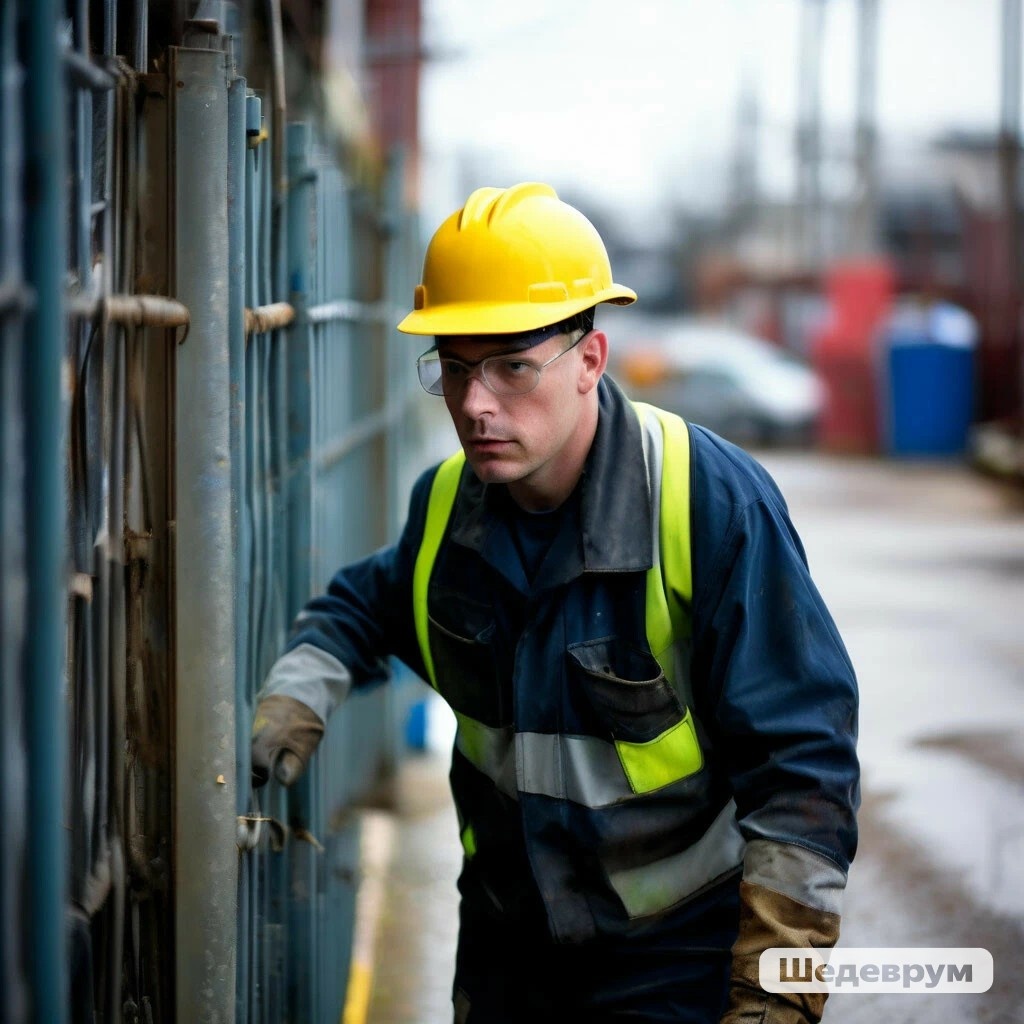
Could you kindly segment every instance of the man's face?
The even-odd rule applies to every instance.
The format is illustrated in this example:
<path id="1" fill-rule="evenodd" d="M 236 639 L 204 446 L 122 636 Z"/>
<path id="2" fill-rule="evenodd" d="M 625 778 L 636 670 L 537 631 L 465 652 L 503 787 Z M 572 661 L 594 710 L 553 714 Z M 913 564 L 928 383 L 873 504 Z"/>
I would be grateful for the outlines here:
<path id="1" fill-rule="evenodd" d="M 574 349 L 544 367 L 536 388 L 524 394 L 500 395 L 486 387 L 478 365 L 445 400 L 467 459 L 479 478 L 486 483 L 518 484 L 543 494 L 561 473 L 576 470 L 575 463 L 585 457 L 586 446 L 580 457 L 576 436 L 589 394 L 601 373 L 588 370 L 584 350 L 593 337 L 593 331 Z M 473 364 L 487 357 L 517 351 L 499 339 L 473 338 L 441 338 L 438 343 L 438 356 Z M 572 340 L 566 334 L 560 334 L 517 354 L 523 361 L 539 367 L 565 350 Z"/>

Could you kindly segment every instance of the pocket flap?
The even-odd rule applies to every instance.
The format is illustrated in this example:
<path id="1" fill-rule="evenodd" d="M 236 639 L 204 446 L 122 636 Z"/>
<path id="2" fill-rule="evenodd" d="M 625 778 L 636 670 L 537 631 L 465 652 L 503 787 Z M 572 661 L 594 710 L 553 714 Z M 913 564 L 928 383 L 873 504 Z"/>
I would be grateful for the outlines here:
<path id="1" fill-rule="evenodd" d="M 703 757 L 696 734 L 691 713 L 687 710 L 683 719 L 652 740 L 642 743 L 637 743 L 619 740 L 615 742 L 620 761 L 634 793 L 640 794 L 653 792 L 699 771 L 703 766 Z"/>
<path id="2" fill-rule="evenodd" d="M 590 704 L 613 739 L 643 744 L 654 739 L 682 720 L 684 709 L 653 655 L 629 643 L 612 637 L 571 646 L 567 652 L 578 667 L 579 681 Z"/>

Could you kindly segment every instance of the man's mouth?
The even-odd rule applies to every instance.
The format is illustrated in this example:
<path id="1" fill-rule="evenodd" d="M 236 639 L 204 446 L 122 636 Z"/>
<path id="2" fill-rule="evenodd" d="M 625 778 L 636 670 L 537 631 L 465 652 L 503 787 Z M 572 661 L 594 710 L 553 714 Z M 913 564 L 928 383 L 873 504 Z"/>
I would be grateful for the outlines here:
<path id="1" fill-rule="evenodd" d="M 484 451 L 489 450 L 496 449 L 511 443 L 508 439 L 488 437 L 472 437 L 467 440 L 467 444 L 475 449 Z"/>

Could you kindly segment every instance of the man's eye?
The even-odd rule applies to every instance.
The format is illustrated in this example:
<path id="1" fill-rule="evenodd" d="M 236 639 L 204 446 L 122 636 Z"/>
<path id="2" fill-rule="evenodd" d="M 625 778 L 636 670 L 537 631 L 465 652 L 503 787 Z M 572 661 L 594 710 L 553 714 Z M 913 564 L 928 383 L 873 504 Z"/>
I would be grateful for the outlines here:
<path id="1" fill-rule="evenodd" d="M 531 368 L 531 364 L 520 360 L 505 360 L 502 365 L 504 370 L 513 374 L 521 374 L 526 372 Z"/>
<path id="2" fill-rule="evenodd" d="M 461 363 L 454 361 L 441 361 L 442 372 L 449 377 L 455 377 L 461 375 L 466 372 L 466 367 Z"/>

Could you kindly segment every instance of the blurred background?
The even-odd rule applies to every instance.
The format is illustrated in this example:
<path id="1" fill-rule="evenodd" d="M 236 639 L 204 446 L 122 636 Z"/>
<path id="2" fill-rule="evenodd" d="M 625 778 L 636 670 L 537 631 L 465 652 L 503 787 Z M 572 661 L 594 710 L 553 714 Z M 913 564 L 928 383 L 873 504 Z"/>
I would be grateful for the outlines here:
<path id="1" fill-rule="evenodd" d="M 750 448 L 777 480 L 860 678 L 863 803 L 840 940 L 847 946 L 985 946 L 995 956 L 994 988 L 980 996 L 836 994 L 825 1019 L 844 1024 L 1023 1024 L 1024 1012 L 1024 354 L 1022 339 L 1022 0 L 517 0 L 5 0 L 0 7 L 0 920 L 0 1017 L 15 1024 L 203 1022 L 430 1024 L 449 1020 L 461 845 L 446 780 L 453 722 L 426 687 L 395 661 L 391 682 L 340 707 L 306 775 L 295 787 L 250 788 L 249 733 L 255 695 L 298 610 L 343 565 L 396 538 L 415 477 L 458 444 L 442 404 L 418 388 L 410 339 L 398 334 L 432 230 L 477 187 L 540 179 L 589 216 L 606 241 L 616 279 L 640 293 L 636 306 L 598 312 L 612 345 L 611 372 L 633 397 L 651 400 Z"/>
<path id="2" fill-rule="evenodd" d="M 1019 473 L 1022 366 L 1020 331 L 1020 10 L 1014 2 L 943 0 L 736 0 L 715 4 L 651 0 L 626 9 L 614 2 L 547 4 L 530 0 L 497 10 L 468 2 L 427 0 L 423 9 L 425 48 L 422 85 L 422 205 L 425 225 L 435 225 L 477 185 L 543 177 L 592 218 L 608 244 L 615 274 L 641 293 L 637 309 L 610 313 L 622 378 L 741 441 L 815 440 L 830 450 L 906 454 L 971 452 L 988 464 Z M 756 350 L 773 369 L 758 382 L 742 369 Z M 818 383 L 794 369 L 794 359 L 809 366 Z"/>

